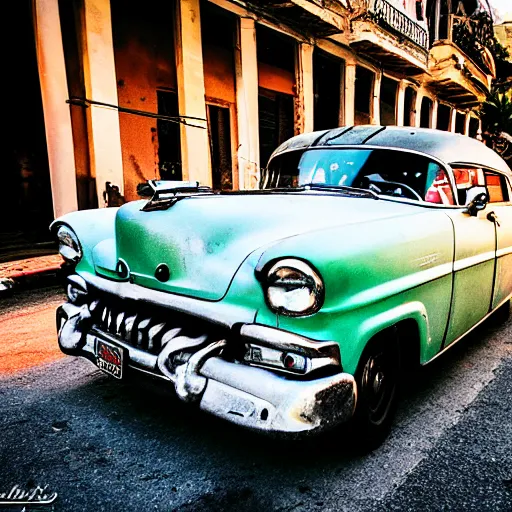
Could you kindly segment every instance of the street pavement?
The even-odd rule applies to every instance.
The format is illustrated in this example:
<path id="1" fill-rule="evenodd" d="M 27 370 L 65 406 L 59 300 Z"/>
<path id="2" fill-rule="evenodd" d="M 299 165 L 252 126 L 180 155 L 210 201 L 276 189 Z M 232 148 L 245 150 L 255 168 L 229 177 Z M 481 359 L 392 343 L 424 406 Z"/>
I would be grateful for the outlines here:
<path id="1" fill-rule="evenodd" d="M 55 345 L 54 309 L 63 296 L 58 287 L 17 295 L 0 302 L 0 494 L 17 485 L 26 490 L 39 484 L 59 494 L 52 508 L 56 511 L 240 511 L 510 511 L 512 506 L 512 321 L 498 327 L 488 322 L 420 372 L 404 391 L 392 434 L 381 447 L 368 455 L 354 452 L 346 431 L 301 443 L 287 442 L 256 434 L 223 422 L 177 400 L 161 383 L 137 379 L 119 382 L 105 376 L 88 361 L 60 355 Z"/>

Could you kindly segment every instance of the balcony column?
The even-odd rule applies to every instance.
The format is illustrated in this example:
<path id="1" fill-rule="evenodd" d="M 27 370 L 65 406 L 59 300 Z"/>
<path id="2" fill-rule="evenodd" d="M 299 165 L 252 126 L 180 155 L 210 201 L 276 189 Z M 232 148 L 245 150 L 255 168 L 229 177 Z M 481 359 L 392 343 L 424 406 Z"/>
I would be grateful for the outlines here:
<path id="1" fill-rule="evenodd" d="M 457 110 L 454 108 L 452 108 L 451 113 L 450 119 L 449 130 L 451 132 L 455 132 L 456 122 L 456 118 Z"/>
<path id="2" fill-rule="evenodd" d="M 345 119 L 344 125 L 349 126 L 354 125 L 355 119 L 355 91 L 356 69 L 356 65 L 355 61 L 351 62 L 347 60 L 345 66 L 345 93 L 344 97 L 345 103 L 344 109 Z"/>
<path id="3" fill-rule="evenodd" d="M 86 95 L 88 99 L 118 106 L 117 85 L 115 67 L 110 4 L 110 0 L 84 0 L 83 30 L 84 46 L 84 78 Z M 117 110 L 95 105 L 91 105 L 86 109 L 87 115 L 90 160 L 92 174 L 96 179 L 96 186 L 99 206 L 105 206 L 104 194 L 107 181 L 118 187 L 121 195 L 124 193 L 122 155 L 119 121 L 119 114 Z"/>
<path id="4" fill-rule="evenodd" d="M 184 180 L 198 181 L 202 185 L 212 186 L 212 182 L 208 134 L 206 123 L 206 110 L 203 59 L 201 34 L 200 0 L 179 0 L 177 4 L 176 27 L 176 63 L 178 91 L 179 114 L 196 118 L 190 125 L 180 122 L 180 131 L 182 166 L 182 176 Z"/>
<path id="5" fill-rule="evenodd" d="M 382 72 L 376 72 L 373 87 L 372 110 L 372 124 L 376 125 L 380 125 L 380 96 L 382 77 Z"/>
<path id="6" fill-rule="evenodd" d="M 430 127 L 434 129 L 437 128 L 438 111 L 439 103 L 439 102 L 436 97 L 433 101 L 432 106 L 431 121 L 431 125 Z"/>
<path id="7" fill-rule="evenodd" d="M 470 127 L 470 121 L 471 117 L 469 112 L 467 112 L 465 116 L 464 133 L 464 135 L 468 136 L 469 135 Z"/>
<path id="8" fill-rule="evenodd" d="M 397 96 L 397 101 L 396 120 L 397 126 L 404 126 L 404 121 L 405 99 L 405 92 L 407 84 L 404 80 L 400 80 L 398 87 Z"/>
<path id="9" fill-rule="evenodd" d="M 299 43 L 297 47 L 296 78 L 297 90 L 297 96 L 295 104 L 295 134 L 314 131 L 314 106 L 313 73 L 313 52 L 314 46 L 306 43 Z"/>
<path id="10" fill-rule="evenodd" d="M 236 88 L 236 97 L 238 121 L 238 155 L 239 189 L 251 189 L 258 188 L 260 160 L 259 149 L 259 130 L 258 121 L 259 117 L 258 104 L 258 70 L 255 20 L 241 17 L 238 34 L 238 43 L 235 49 Z"/>
<path id="11" fill-rule="evenodd" d="M 418 90 L 416 94 L 416 99 L 414 109 L 414 126 L 416 127 L 420 127 L 421 125 L 421 108 L 422 102 L 424 95 L 421 91 L 422 90 Z"/>
<path id="12" fill-rule="evenodd" d="M 68 96 L 68 89 L 58 4 L 58 0 L 36 0 L 34 4 L 34 26 L 36 50 L 45 126 L 46 137 L 54 215 L 56 218 L 64 214 L 78 209 L 74 152 L 71 118 L 69 107 L 66 103 Z"/>

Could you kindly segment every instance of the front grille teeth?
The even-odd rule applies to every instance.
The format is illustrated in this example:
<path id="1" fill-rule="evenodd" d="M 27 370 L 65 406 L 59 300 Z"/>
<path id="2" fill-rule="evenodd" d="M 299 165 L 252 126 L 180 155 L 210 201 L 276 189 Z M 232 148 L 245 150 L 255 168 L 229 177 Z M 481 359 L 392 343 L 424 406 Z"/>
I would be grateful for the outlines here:
<path id="1" fill-rule="evenodd" d="M 138 325 L 137 332 L 137 345 L 139 348 L 143 348 L 147 343 L 147 331 L 148 331 L 151 320 L 151 318 L 148 318 L 141 320 Z"/>
<path id="2" fill-rule="evenodd" d="M 124 325 L 124 339 L 130 344 L 133 339 L 133 330 L 137 320 L 137 316 L 136 314 L 125 318 Z"/>
<path id="3" fill-rule="evenodd" d="M 120 312 L 117 316 L 115 326 L 117 336 L 118 335 L 122 338 L 124 334 L 122 328 L 124 324 L 123 321 L 125 316 L 125 312 Z"/>
<path id="4" fill-rule="evenodd" d="M 98 329 L 116 337 L 128 344 L 139 349 L 156 355 L 160 353 L 163 347 L 176 338 L 184 336 L 194 338 L 203 335 L 195 322 L 190 322 L 188 327 L 173 325 L 173 313 L 165 315 L 169 321 L 161 321 L 165 313 L 161 313 L 160 318 L 146 314 L 127 311 L 116 303 L 116 307 L 111 307 L 109 303 L 100 299 L 91 301 L 90 308 L 93 319 L 93 323 Z"/>
<path id="5" fill-rule="evenodd" d="M 162 348 L 158 346 L 158 337 L 164 330 L 167 324 L 163 323 L 159 323 L 152 326 L 148 331 L 148 350 L 151 352 L 157 349 Z"/>

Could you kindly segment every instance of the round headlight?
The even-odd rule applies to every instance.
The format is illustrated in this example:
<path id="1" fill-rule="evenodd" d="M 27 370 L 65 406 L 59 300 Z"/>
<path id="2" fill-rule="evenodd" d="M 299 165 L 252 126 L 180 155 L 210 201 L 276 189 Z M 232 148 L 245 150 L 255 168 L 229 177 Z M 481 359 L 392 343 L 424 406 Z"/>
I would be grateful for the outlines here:
<path id="1" fill-rule="evenodd" d="M 69 227 L 63 225 L 58 228 L 57 233 L 57 237 L 59 244 L 59 252 L 64 259 L 71 262 L 76 263 L 80 260 L 82 256 L 82 252 L 80 244 L 76 235 Z"/>
<path id="2" fill-rule="evenodd" d="M 281 260 L 273 265 L 269 270 L 266 281 L 266 297 L 270 308 L 279 313 L 290 316 L 303 316 L 312 314 L 318 311 L 323 304 L 324 288 L 322 280 L 315 270 L 304 261 L 289 258 Z"/>

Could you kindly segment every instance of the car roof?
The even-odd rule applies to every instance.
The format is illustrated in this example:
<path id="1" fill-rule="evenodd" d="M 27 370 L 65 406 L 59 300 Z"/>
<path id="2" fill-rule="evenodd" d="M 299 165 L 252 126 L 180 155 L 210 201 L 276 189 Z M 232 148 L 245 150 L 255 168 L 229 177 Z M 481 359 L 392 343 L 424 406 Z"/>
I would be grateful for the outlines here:
<path id="1" fill-rule="evenodd" d="M 410 127 L 360 125 L 358 126 L 348 126 L 327 130 L 307 133 L 293 137 L 282 144 L 274 151 L 272 158 L 286 151 L 294 149 L 304 149 L 309 147 L 350 146 L 364 145 L 388 148 L 398 148 L 417 151 L 436 158 L 447 164 L 468 164 L 489 167 L 511 175 L 511 170 L 505 161 L 494 151 L 478 140 L 459 134 L 433 129 Z"/>

